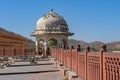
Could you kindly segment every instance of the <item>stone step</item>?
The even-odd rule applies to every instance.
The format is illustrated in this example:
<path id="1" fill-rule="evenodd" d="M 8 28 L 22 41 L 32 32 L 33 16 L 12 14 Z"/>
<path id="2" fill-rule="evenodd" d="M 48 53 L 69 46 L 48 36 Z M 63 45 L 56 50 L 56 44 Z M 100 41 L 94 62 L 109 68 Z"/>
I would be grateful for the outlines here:
<path id="1" fill-rule="evenodd" d="M 46 65 L 53 65 L 53 63 L 43 63 L 39 64 L 27 64 L 15 65 L 10 65 L 6 67 L 15 67 L 28 66 L 33 66 Z"/>
<path id="2" fill-rule="evenodd" d="M 35 71 L 23 72 L 13 72 L 9 73 L 11 72 L 7 73 L 0 73 L 0 75 L 11 75 L 24 74 L 28 74 L 39 73 L 43 73 L 48 72 L 46 73 L 51 72 L 56 72 L 60 70 L 45 70 L 47 71 L 43 70 L 45 71 Z"/>

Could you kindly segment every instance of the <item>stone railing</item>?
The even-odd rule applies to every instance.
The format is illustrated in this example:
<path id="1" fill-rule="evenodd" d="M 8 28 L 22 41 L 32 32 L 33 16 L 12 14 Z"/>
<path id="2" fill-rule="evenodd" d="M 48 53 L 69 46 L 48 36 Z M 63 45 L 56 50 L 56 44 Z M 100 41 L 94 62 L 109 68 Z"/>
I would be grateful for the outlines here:
<path id="1" fill-rule="evenodd" d="M 76 72 L 79 77 L 83 80 L 120 80 L 120 54 L 118 53 L 108 53 L 106 50 L 106 45 L 102 45 L 100 51 L 101 52 L 90 52 L 90 47 L 87 47 L 85 52 L 80 52 L 80 49 L 76 48 L 78 49 L 73 49 L 65 50 L 61 48 L 53 48 L 51 49 L 51 53 L 52 57 L 54 57 L 59 61 L 65 66 L 71 70 L 72 71 Z"/>

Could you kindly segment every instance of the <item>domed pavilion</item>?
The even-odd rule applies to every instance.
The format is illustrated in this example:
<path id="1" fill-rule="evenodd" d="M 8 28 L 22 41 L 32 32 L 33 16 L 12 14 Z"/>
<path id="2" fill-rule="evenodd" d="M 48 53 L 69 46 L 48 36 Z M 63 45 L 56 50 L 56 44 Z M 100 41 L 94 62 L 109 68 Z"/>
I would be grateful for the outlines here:
<path id="1" fill-rule="evenodd" d="M 37 37 L 36 38 L 36 50 L 37 54 L 38 54 L 40 50 L 39 51 L 40 41 L 43 41 L 44 45 L 44 47 L 45 51 L 46 51 L 49 41 L 49 40 L 53 40 L 56 44 L 56 46 L 60 46 L 61 45 L 65 47 L 63 48 L 66 48 L 68 44 L 67 45 L 68 37 L 68 36 L 72 36 L 74 33 L 69 32 L 69 29 L 67 23 L 63 17 L 52 11 L 54 10 L 52 9 L 51 8 L 50 12 L 44 15 L 37 21 L 35 31 L 29 35 Z"/>

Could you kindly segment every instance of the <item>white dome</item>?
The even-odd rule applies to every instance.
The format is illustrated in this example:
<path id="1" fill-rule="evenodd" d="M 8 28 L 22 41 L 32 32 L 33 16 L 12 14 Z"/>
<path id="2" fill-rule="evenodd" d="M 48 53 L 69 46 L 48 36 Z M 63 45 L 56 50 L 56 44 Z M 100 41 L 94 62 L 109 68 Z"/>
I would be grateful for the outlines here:
<path id="1" fill-rule="evenodd" d="M 55 33 L 60 34 L 71 35 L 69 31 L 68 26 L 66 22 L 62 16 L 58 15 L 58 14 L 53 12 L 53 10 L 50 11 L 50 12 L 44 15 L 38 20 L 36 24 L 35 33 L 31 34 L 33 35 L 42 34 L 52 34 L 54 33 L 57 34 Z"/>
<path id="2" fill-rule="evenodd" d="M 40 18 L 37 22 L 36 26 L 36 30 L 47 29 L 48 27 L 51 28 L 56 28 L 54 27 L 59 28 L 57 27 L 62 28 L 68 28 L 67 25 L 67 24 L 63 17 L 58 15 L 57 13 L 54 13 L 51 9 L 50 13 L 47 14 Z"/>

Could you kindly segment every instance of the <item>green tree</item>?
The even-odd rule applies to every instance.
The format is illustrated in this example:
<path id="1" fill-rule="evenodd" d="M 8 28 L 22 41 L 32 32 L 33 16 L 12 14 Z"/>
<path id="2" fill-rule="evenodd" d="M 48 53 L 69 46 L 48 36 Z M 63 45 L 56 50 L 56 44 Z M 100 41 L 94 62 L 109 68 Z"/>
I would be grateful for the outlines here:
<path id="1" fill-rule="evenodd" d="M 84 48 L 80 48 L 80 50 L 82 53 L 85 49 Z"/>
<path id="2" fill-rule="evenodd" d="M 55 41 L 51 40 L 49 40 L 48 43 L 48 47 L 56 46 L 57 45 Z"/>
<path id="3" fill-rule="evenodd" d="M 95 51 L 96 52 L 100 50 L 96 47 L 92 47 L 91 50 L 91 51 Z"/>

